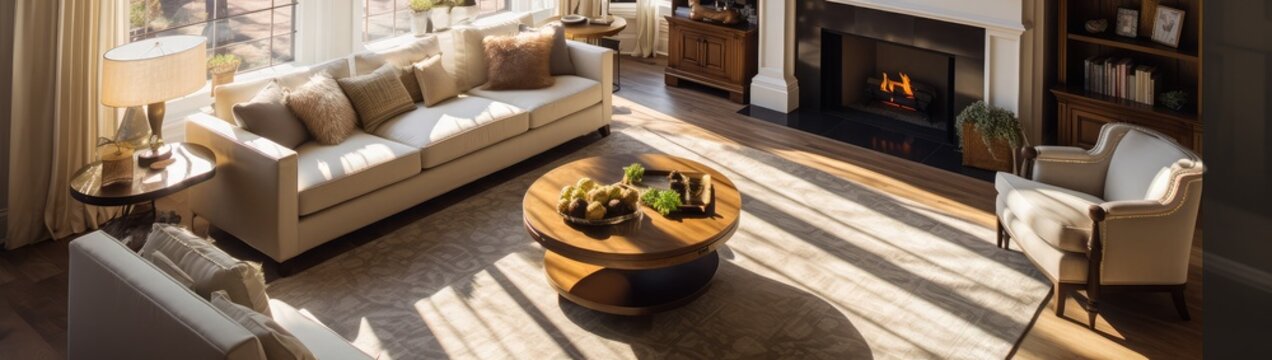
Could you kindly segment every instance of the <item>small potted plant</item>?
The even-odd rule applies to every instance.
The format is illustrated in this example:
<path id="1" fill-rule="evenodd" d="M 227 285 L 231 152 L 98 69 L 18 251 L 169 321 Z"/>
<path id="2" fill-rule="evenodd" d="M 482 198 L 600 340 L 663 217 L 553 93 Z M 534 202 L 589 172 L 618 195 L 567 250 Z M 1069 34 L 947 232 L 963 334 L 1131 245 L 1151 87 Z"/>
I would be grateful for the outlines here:
<path id="1" fill-rule="evenodd" d="M 432 32 L 431 19 L 431 11 L 434 5 L 434 0 L 411 0 L 409 6 L 412 11 L 412 31 L 417 36 L 422 36 Z"/>
<path id="2" fill-rule="evenodd" d="M 1019 121 L 1011 111 L 987 104 L 983 101 L 977 101 L 963 110 L 956 118 L 956 128 L 960 136 L 960 145 L 963 151 L 963 166 L 1002 171 L 1013 171 L 1018 163 L 1015 150 L 1027 144 L 1022 132 Z"/>
<path id="3" fill-rule="evenodd" d="M 212 86 L 213 90 L 220 85 L 234 82 L 234 77 L 241 63 L 241 59 L 237 56 L 233 54 L 218 54 L 208 59 L 208 68 L 212 78 Z"/>

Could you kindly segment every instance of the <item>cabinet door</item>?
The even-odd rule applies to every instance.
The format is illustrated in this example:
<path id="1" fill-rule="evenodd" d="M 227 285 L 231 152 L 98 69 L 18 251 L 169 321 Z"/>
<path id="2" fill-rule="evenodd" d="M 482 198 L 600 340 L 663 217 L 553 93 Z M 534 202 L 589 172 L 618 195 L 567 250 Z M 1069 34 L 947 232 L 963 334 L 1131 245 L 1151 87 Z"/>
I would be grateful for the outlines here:
<path id="1" fill-rule="evenodd" d="M 704 34 L 701 38 L 702 43 L 701 50 L 702 51 L 700 65 L 703 71 L 718 76 L 727 76 L 728 50 L 728 45 L 729 39 L 718 36 Z"/>
<path id="2" fill-rule="evenodd" d="M 1080 107 L 1074 107 L 1070 109 L 1069 118 L 1071 137 L 1073 141 L 1073 146 L 1079 146 L 1085 148 L 1092 148 L 1098 141 L 1101 128 L 1104 124 L 1115 122 L 1118 120 L 1094 112 L 1090 112 Z"/>
<path id="3" fill-rule="evenodd" d="M 702 36 L 696 32 L 690 31 L 682 31 L 681 40 L 678 49 L 680 53 L 679 58 L 680 63 L 678 67 L 684 70 L 696 71 L 703 66 L 704 61 L 702 51 Z"/>

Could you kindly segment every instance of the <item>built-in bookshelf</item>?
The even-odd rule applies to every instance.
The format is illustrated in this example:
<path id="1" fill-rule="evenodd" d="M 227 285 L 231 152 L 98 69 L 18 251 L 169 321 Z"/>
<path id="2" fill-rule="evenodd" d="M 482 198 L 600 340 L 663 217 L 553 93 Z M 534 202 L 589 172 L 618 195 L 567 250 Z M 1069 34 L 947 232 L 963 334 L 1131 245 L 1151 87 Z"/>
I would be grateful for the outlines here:
<path id="1" fill-rule="evenodd" d="M 1202 0 L 1161 0 L 1148 2 L 1181 10 L 1184 14 L 1178 47 L 1172 47 L 1151 40 L 1152 28 L 1143 23 L 1137 26 L 1138 37 L 1128 37 L 1116 34 L 1118 9 L 1142 10 L 1143 0 L 1058 0 L 1057 85 L 1051 89 L 1057 100 L 1058 130 L 1057 138 L 1062 145 L 1093 146 L 1098 137 L 1099 127 L 1108 122 L 1130 122 L 1155 129 L 1174 137 L 1186 146 L 1201 152 L 1201 111 L 1203 104 L 1201 95 L 1202 37 Z M 1182 109 L 1174 110 L 1165 107 L 1160 94 L 1178 90 L 1186 91 L 1186 104 Z M 1103 32 L 1093 33 L 1086 30 L 1086 21 L 1106 18 L 1109 27 Z M 1152 91 L 1144 92 L 1146 86 L 1152 86 Z M 1152 70 L 1151 75 L 1139 71 Z"/>

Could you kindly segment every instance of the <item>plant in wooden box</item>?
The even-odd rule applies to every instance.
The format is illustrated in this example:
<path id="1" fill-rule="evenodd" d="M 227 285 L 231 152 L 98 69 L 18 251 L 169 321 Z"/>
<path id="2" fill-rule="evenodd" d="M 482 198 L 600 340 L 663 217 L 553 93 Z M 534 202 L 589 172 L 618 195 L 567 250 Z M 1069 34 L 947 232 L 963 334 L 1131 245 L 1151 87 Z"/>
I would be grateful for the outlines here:
<path id="1" fill-rule="evenodd" d="M 237 56 L 232 54 L 218 54 L 208 59 L 207 65 L 212 77 L 212 88 L 214 91 L 217 86 L 233 82 L 236 73 L 241 63 L 241 59 Z"/>
<path id="2" fill-rule="evenodd" d="M 1017 164 L 1015 150 L 1026 144 L 1026 140 L 1023 136 L 1018 119 L 1011 111 L 987 104 L 983 101 L 977 101 L 963 110 L 956 118 L 956 129 L 959 129 L 960 145 L 963 150 L 963 165 L 973 167 L 991 170 L 1015 172 Z M 970 138 L 980 138 L 978 143 L 968 142 Z"/>
<path id="3" fill-rule="evenodd" d="M 413 33 L 417 36 L 422 36 L 433 31 L 431 21 L 431 11 L 435 4 L 435 0 L 411 0 L 409 6 L 412 11 L 412 20 L 411 25 Z"/>

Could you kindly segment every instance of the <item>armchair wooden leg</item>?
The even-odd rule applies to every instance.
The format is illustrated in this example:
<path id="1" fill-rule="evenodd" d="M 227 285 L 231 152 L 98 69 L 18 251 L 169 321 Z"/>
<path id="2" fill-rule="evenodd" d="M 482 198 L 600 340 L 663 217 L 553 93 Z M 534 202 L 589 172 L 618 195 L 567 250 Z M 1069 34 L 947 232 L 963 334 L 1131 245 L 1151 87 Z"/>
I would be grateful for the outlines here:
<path id="1" fill-rule="evenodd" d="M 1190 321 L 1191 319 L 1186 303 L 1184 292 L 1184 285 L 1180 285 L 1171 290 L 1172 299 L 1177 311 L 1182 320 L 1186 321 Z"/>
<path id="2" fill-rule="evenodd" d="M 1087 294 L 1088 296 L 1088 307 L 1087 305 L 1089 327 L 1094 330 L 1096 325 L 1096 320 L 1098 316 L 1099 308 L 1098 298 L 1100 289 L 1098 284 L 1088 284 Z"/>
<path id="3" fill-rule="evenodd" d="M 610 125 L 606 125 L 598 129 L 598 133 L 599 133 L 601 137 L 608 137 L 611 133 L 611 129 Z"/>

